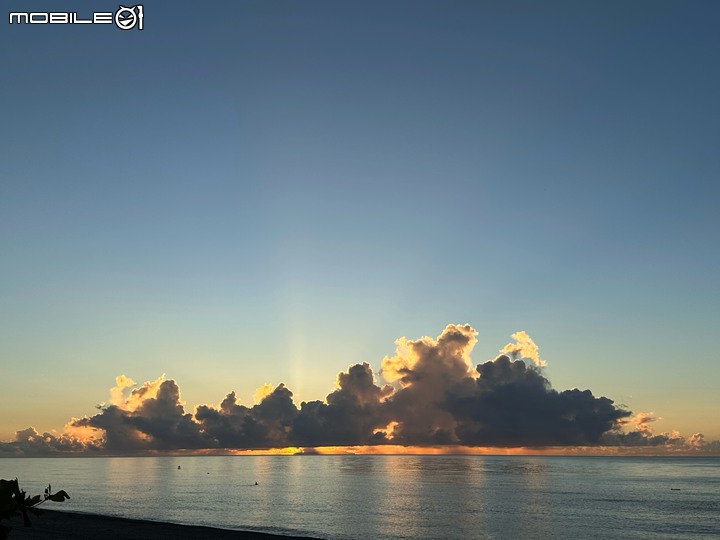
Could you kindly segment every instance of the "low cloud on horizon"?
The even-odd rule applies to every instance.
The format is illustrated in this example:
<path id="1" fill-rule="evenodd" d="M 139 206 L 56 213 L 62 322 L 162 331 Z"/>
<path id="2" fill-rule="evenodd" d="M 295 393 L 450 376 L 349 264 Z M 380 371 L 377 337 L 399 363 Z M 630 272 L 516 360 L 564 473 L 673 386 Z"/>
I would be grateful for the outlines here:
<path id="1" fill-rule="evenodd" d="M 547 363 L 540 358 L 537 344 L 523 331 L 513 334 L 513 341 L 501 349 L 498 357 L 473 367 L 470 356 L 478 333 L 469 325 L 448 325 L 436 339 L 425 337 L 416 340 L 398 339 L 396 355 L 382 359 L 380 374 L 387 384 L 378 384 L 369 363 L 354 364 L 336 376 L 337 388 L 322 401 L 294 403 L 292 391 L 282 383 L 275 387 L 264 385 L 256 392 L 257 405 L 247 406 L 238 402 L 235 392 L 228 393 L 219 405 L 202 405 L 187 413 L 176 381 L 162 377 L 139 386 L 125 375 L 118 376 L 108 403 L 99 406 L 98 414 L 69 421 L 62 433 L 37 433 L 32 427 L 17 432 L 14 440 L 0 443 L 0 456 L 95 455 L 131 455 L 160 452 L 223 450 L 262 450 L 292 447 L 375 446 L 535 448 L 552 447 L 644 447 L 679 452 L 720 453 L 720 441 L 706 441 L 700 432 L 686 438 L 675 432 L 654 434 L 651 424 L 658 419 L 653 413 L 633 413 L 605 397 L 595 397 L 590 390 L 554 390 L 542 372 Z"/>

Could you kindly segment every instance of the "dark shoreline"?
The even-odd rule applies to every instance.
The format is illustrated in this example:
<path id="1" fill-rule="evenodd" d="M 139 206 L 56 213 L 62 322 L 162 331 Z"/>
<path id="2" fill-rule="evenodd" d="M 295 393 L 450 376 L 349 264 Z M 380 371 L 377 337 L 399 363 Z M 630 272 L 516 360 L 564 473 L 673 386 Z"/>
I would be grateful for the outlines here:
<path id="1" fill-rule="evenodd" d="M 52 510 L 47 510 L 39 517 L 31 516 L 32 527 L 28 528 L 23 527 L 22 519 L 15 517 L 9 523 L 5 520 L 2 524 L 13 526 L 8 540 L 18 539 L 77 540 L 94 540 L 98 539 L 109 540 L 151 539 L 164 540 L 193 540 L 197 539 L 218 540 L 281 540 L 285 539 L 308 540 L 320 540 L 307 537 L 278 535 L 251 531 L 239 531 L 201 526 L 184 525 L 155 521 L 130 519 L 93 514 Z"/>

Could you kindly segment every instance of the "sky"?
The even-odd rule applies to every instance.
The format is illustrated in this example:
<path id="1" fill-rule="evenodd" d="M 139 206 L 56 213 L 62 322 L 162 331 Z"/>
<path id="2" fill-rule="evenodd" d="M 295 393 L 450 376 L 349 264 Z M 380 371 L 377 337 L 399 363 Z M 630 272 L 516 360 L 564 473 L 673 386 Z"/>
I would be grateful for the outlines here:
<path id="1" fill-rule="evenodd" d="M 0 27 L 1 93 L 0 113 L 0 441 L 28 428 L 59 434 L 72 417 L 98 428 L 115 405 L 133 413 L 129 385 L 109 394 L 123 374 L 157 398 L 164 373 L 169 406 L 218 412 L 230 391 L 250 409 L 258 387 L 290 389 L 296 408 L 344 389 L 336 375 L 358 373 L 380 404 L 385 383 L 394 383 L 393 407 L 413 398 L 414 380 L 392 379 L 389 360 L 401 358 L 405 376 L 420 374 L 425 351 L 461 368 L 443 397 L 464 385 L 482 385 L 474 368 L 494 359 L 523 330 L 539 348 L 544 367 L 511 346 L 507 371 L 541 387 L 540 377 L 558 391 L 585 390 L 614 402 L 606 421 L 627 421 L 621 410 L 650 415 L 653 432 L 720 439 L 720 365 L 716 334 L 720 318 L 719 172 L 720 6 L 712 1 L 557 2 L 321 1 L 145 2 L 143 30 L 122 31 L 113 25 L 8 24 L 10 11 L 114 11 L 114 2 L 7 0 Z M 444 407 L 457 423 L 482 422 L 448 397 Z M 446 358 L 442 336 L 457 331 L 468 342 Z M 396 341 L 403 337 L 425 350 L 404 354 Z M 487 442 L 482 433 L 471 430 L 457 440 Z M 408 410 L 390 418 L 409 429 Z M 482 408 L 484 393 L 476 388 L 473 403 Z M 286 443 L 314 442 L 299 435 Z M 649 438 L 648 423 L 636 421 Z"/>

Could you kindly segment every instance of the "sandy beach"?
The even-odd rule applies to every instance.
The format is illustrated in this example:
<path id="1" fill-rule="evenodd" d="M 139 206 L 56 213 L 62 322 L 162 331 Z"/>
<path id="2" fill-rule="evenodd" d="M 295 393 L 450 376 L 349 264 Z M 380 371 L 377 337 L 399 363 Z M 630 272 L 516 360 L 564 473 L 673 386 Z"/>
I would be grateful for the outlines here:
<path id="1" fill-rule="evenodd" d="M 150 521 L 119 518 L 92 514 L 76 513 L 47 510 L 39 517 L 32 517 L 33 526 L 29 528 L 23 527 L 22 520 L 15 517 L 9 524 L 13 527 L 8 540 L 34 539 L 73 540 L 93 539 L 116 540 L 143 539 L 166 540 L 204 539 L 211 540 L 281 540 L 291 538 L 313 540 L 306 537 L 285 536 L 246 531 L 236 531 L 207 527 L 182 525 Z"/>

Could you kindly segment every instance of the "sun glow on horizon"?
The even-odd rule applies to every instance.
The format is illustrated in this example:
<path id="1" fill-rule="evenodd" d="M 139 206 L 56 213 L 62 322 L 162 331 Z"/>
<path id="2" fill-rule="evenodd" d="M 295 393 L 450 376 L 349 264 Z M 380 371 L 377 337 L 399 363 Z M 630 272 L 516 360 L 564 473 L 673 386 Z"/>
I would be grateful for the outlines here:
<path id="1" fill-rule="evenodd" d="M 367 455 L 408 456 L 419 455 L 516 456 L 547 456 L 608 457 L 631 457 L 635 456 L 656 457 L 679 455 L 687 455 L 687 453 L 663 447 L 620 447 L 598 446 L 560 447 L 474 447 L 446 445 L 434 446 L 368 445 L 362 446 L 289 447 L 264 449 L 215 449 L 176 451 L 167 453 L 167 455 L 207 456 L 214 455 L 253 456 L 308 456 Z M 153 453 L 153 455 L 166 455 L 162 453 Z"/>

